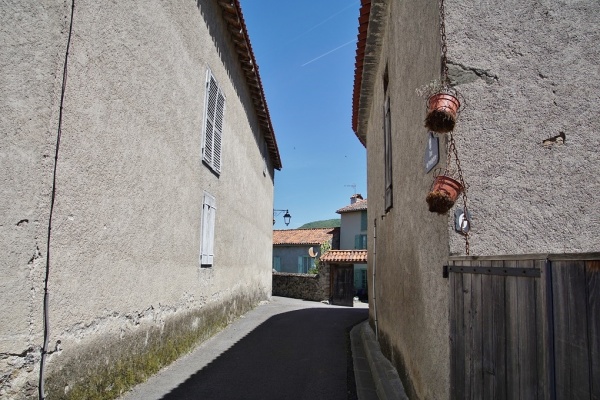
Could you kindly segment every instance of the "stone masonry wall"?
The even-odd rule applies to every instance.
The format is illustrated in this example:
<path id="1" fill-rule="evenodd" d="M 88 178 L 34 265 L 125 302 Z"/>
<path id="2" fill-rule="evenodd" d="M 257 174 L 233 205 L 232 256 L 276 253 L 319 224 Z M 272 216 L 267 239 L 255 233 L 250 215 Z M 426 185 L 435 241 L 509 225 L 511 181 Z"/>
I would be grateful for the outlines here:
<path id="1" fill-rule="evenodd" d="M 295 298 L 313 301 L 318 301 L 329 300 L 330 294 L 329 282 L 330 282 L 329 266 L 321 267 L 320 274 L 301 274 L 273 272 L 273 280 L 272 295 L 277 296 Z"/>

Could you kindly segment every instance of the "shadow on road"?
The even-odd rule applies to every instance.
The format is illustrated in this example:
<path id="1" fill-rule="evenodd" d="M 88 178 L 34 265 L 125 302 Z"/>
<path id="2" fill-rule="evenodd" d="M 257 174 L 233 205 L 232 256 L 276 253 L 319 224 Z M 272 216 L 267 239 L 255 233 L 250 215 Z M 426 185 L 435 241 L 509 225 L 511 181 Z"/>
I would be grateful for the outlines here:
<path id="1" fill-rule="evenodd" d="M 208 365 L 195 373 L 183 383 L 164 396 L 162 400 L 203 399 L 250 399 L 331 400 L 352 398 L 354 389 L 353 376 L 349 377 L 353 372 L 349 365 L 348 332 L 350 328 L 368 317 L 368 309 L 338 308 L 312 308 L 279 314 L 268 319 Z"/>

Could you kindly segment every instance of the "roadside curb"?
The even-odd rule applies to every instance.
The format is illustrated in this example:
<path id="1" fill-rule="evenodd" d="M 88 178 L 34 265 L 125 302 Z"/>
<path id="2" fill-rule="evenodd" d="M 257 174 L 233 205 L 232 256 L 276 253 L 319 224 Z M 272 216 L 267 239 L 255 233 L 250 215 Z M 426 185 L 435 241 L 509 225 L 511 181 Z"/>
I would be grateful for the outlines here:
<path id="1" fill-rule="evenodd" d="M 390 400 L 395 399 L 404 400 L 408 400 L 405 390 L 396 370 L 387 358 L 382 354 L 378 341 L 377 343 L 374 333 L 367 321 L 359 324 L 352 329 L 351 334 L 353 356 L 353 360 L 355 364 L 355 377 L 357 388 L 357 392 L 359 400 L 368 400 L 376 398 L 380 400 Z M 367 367 L 370 371 L 370 377 L 365 374 Z M 375 393 L 376 397 L 372 397 Z"/>

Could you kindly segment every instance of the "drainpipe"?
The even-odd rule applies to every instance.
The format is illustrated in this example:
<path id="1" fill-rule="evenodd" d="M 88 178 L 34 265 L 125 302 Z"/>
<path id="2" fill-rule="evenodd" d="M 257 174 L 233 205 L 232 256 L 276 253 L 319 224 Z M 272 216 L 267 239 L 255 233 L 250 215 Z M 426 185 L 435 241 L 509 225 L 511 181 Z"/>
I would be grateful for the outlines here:
<path id="1" fill-rule="evenodd" d="M 372 290 L 373 310 L 375 333 L 376 338 L 378 341 L 378 328 L 377 313 L 376 290 L 376 275 L 377 253 L 377 245 L 376 247 L 377 241 L 377 220 L 375 217 L 374 221 L 373 232 L 373 251 L 372 274 Z"/>

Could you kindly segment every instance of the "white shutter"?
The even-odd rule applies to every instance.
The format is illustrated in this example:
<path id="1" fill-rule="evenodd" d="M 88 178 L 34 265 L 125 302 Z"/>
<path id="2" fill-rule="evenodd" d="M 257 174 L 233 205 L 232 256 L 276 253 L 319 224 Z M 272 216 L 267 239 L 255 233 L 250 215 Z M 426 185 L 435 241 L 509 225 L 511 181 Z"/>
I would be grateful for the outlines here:
<path id="1" fill-rule="evenodd" d="M 201 266 L 213 266 L 214 250 L 214 233 L 216 210 L 216 202 L 214 197 L 208 193 L 204 192 L 204 197 L 202 213 L 201 230 L 201 253 L 200 262 Z"/>
<path id="2" fill-rule="evenodd" d="M 213 159 L 213 165 L 215 170 L 220 173 L 221 171 L 221 163 L 222 141 L 222 132 L 223 122 L 225 103 L 225 99 L 221 91 L 219 89 L 217 96 L 217 101 L 215 113 L 215 125 L 214 136 Z"/>
<path id="3" fill-rule="evenodd" d="M 392 166 L 392 154 L 391 131 L 390 99 L 387 97 L 384 108 L 384 147 L 385 169 L 385 212 L 389 211 L 393 205 L 393 189 Z"/>
<path id="4" fill-rule="evenodd" d="M 206 106 L 205 111 L 205 121 L 202 154 L 203 161 L 207 163 L 212 169 L 219 173 L 221 172 L 222 133 L 225 104 L 225 98 L 215 79 L 209 70 L 207 73 L 207 89 L 205 102 Z"/>

